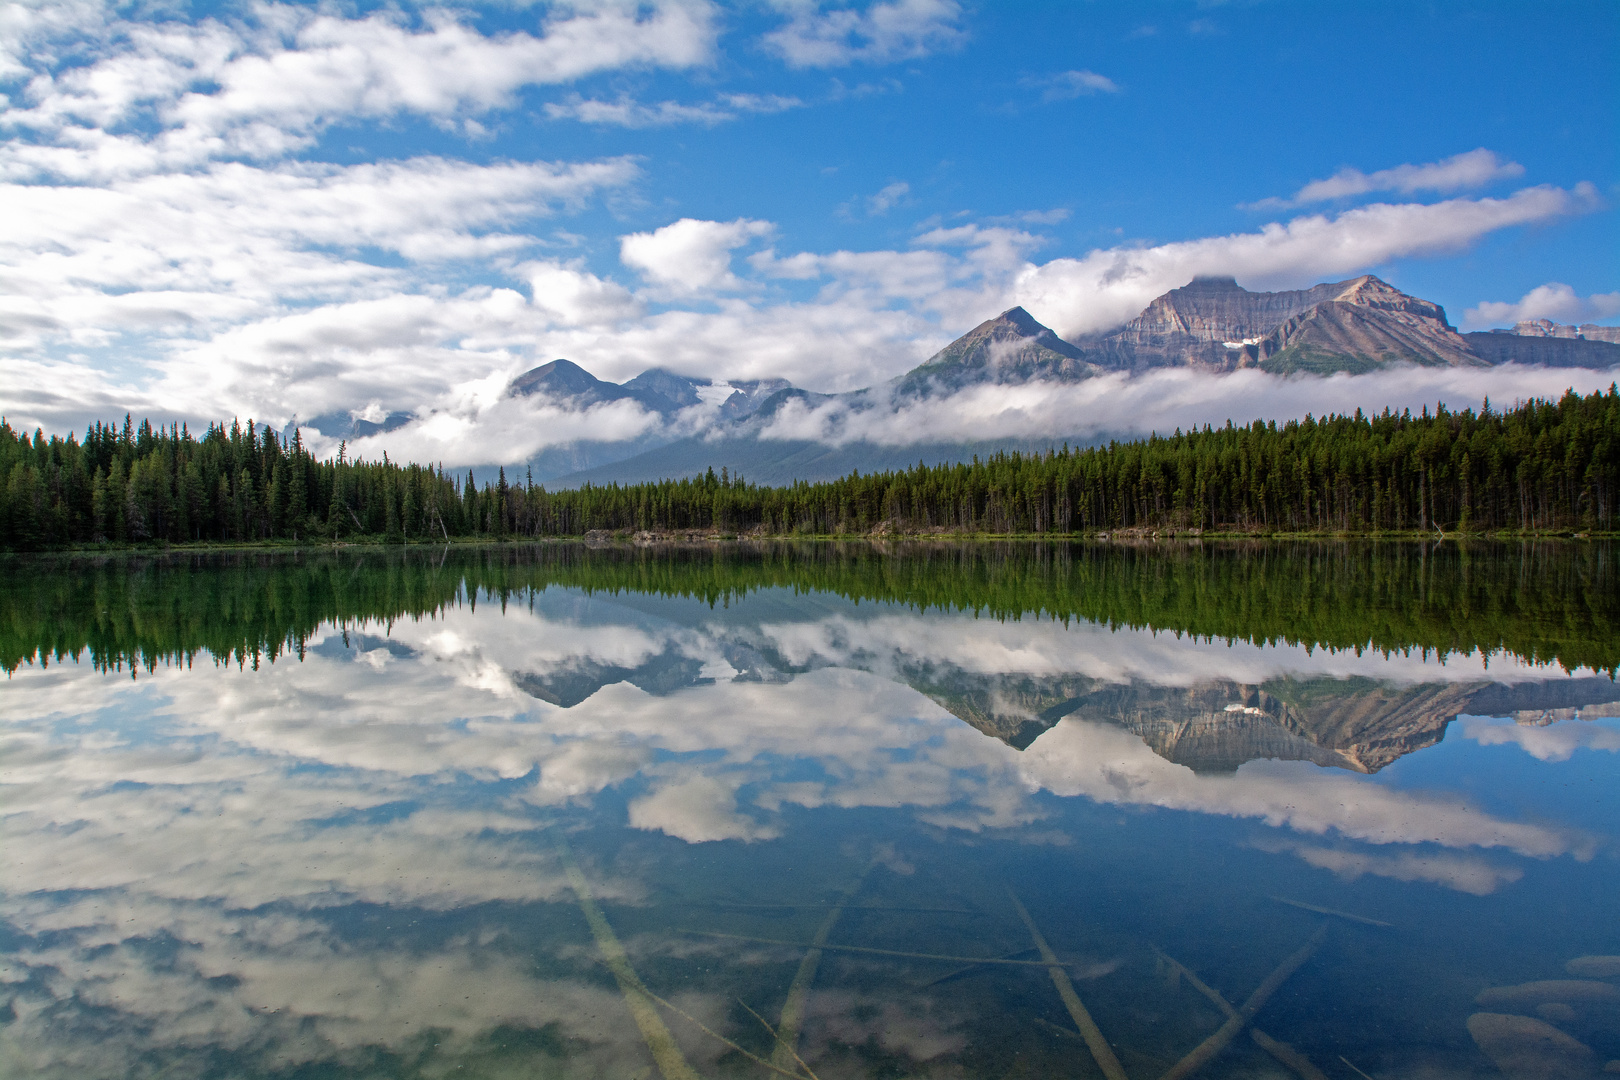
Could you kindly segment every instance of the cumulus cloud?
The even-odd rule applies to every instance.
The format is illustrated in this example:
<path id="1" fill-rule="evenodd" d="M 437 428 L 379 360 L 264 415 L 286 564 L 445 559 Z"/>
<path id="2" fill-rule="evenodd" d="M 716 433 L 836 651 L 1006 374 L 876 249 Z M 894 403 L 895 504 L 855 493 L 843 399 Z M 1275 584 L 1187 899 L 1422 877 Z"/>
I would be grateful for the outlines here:
<path id="1" fill-rule="evenodd" d="M 1620 291 L 1581 298 L 1570 285 L 1550 281 L 1531 290 L 1515 302 L 1484 301 L 1464 313 L 1463 326 L 1470 329 L 1514 324 L 1521 321 L 1545 319 L 1561 323 L 1577 323 L 1620 317 Z"/>
<path id="2" fill-rule="evenodd" d="M 851 7 L 826 7 L 817 0 L 779 0 L 778 6 L 792 13 L 788 24 L 763 36 L 766 46 L 797 68 L 839 67 L 857 63 L 879 63 L 919 57 L 960 46 L 966 35 L 957 24 L 962 8 L 953 0 L 889 0 L 870 4 L 865 10 Z"/>
<path id="3" fill-rule="evenodd" d="M 736 289 L 743 284 L 730 270 L 732 250 L 774 233 L 773 223 L 741 218 L 728 222 L 683 218 L 671 224 L 647 233 L 635 233 L 620 238 L 620 258 L 624 264 L 638 271 L 650 282 L 678 295 L 690 295 L 717 289 Z"/>
<path id="4" fill-rule="evenodd" d="M 1049 103 L 1102 93 L 1120 93 L 1120 87 L 1110 78 L 1089 70 L 1081 69 L 1040 77 L 1030 77 L 1020 80 L 1020 86 L 1041 91 L 1041 101 Z"/>
<path id="5" fill-rule="evenodd" d="M 1467 189 L 1482 187 L 1499 180 L 1515 178 L 1524 175 L 1523 165 L 1505 160 L 1483 147 L 1436 162 L 1420 164 L 1406 164 L 1369 173 L 1350 167 L 1343 168 L 1332 177 L 1312 181 L 1303 187 L 1289 200 L 1269 199 L 1252 205 L 1257 208 L 1294 205 L 1348 198 L 1376 192 L 1393 192 L 1411 194 L 1427 191 L 1448 194 Z"/>

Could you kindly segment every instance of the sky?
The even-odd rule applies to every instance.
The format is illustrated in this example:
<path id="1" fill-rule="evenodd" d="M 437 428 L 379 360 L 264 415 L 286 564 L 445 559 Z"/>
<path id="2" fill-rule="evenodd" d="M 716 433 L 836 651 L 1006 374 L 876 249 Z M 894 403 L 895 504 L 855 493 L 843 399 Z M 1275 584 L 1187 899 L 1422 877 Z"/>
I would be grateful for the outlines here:
<path id="1" fill-rule="evenodd" d="M 630 407 L 585 414 L 510 404 L 511 377 L 560 356 L 616 382 L 654 366 L 717 380 L 778 377 L 820 392 L 869 387 L 915 366 L 954 337 L 1016 303 L 1067 337 L 1111 328 L 1196 274 L 1231 274 L 1250 289 L 1294 288 L 1369 272 L 1441 305 L 1464 331 L 1532 318 L 1613 323 L 1620 318 L 1620 6 L 1603 3 L 964 3 L 948 0 L 495 4 L 487 5 L 57 2 L 0 5 L 0 408 L 14 426 L 64 432 L 131 412 L 164 421 L 252 417 L 276 426 L 333 413 L 418 416 L 393 446 L 457 463 L 516 461 L 549 443 L 646 435 L 655 419 Z M 1159 398 L 1150 386 L 1021 405 L 983 402 L 928 420 L 965 435 L 1046 434 L 1037 413 L 1118 414 Z M 1210 420 L 1244 402 L 1282 413 L 1323 402 L 1405 400 L 1388 381 L 1339 386 L 1259 383 L 1180 386 Z M 1506 395 L 1558 391 L 1568 378 L 1504 372 Z M 1455 390 L 1473 402 L 1492 388 L 1475 375 Z"/>

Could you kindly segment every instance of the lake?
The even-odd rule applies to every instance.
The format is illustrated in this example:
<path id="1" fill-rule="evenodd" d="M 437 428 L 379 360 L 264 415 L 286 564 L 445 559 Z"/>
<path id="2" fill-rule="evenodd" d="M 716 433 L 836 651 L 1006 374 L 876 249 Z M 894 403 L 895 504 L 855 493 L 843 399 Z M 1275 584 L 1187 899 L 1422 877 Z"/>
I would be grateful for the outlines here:
<path id="1" fill-rule="evenodd" d="M 0 589 L 0 799 L 0 1075 L 40 1077 L 1130 1077 L 1594 1077 L 1620 1055 L 1620 684 L 1620 552 L 1607 543 L 1234 543 L 1219 544 L 736 544 L 653 547 L 550 545 L 10 559 Z"/>

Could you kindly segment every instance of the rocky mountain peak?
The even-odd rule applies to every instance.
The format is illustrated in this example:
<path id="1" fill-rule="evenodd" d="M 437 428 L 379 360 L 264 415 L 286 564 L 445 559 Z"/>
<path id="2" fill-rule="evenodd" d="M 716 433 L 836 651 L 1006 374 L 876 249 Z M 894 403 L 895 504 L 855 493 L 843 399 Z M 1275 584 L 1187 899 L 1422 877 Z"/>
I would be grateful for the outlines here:
<path id="1" fill-rule="evenodd" d="M 1042 377 L 1074 379 L 1095 373 L 1095 368 L 1084 359 L 1081 350 L 1033 318 L 1025 309 L 1018 305 L 977 326 L 896 382 L 900 392 L 920 392 L 931 386 L 957 387 L 973 381 L 1020 382 Z"/>

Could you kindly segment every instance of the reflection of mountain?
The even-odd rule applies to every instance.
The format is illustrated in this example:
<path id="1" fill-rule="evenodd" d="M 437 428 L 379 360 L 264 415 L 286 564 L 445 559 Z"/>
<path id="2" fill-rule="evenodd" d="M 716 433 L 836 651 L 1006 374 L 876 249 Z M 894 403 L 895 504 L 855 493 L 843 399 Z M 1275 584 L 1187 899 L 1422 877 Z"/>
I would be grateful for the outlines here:
<path id="1" fill-rule="evenodd" d="M 636 668 L 607 665 L 593 660 L 585 659 L 547 673 L 519 672 L 513 678 L 518 688 L 538 699 L 566 708 L 579 704 L 605 686 L 626 681 L 653 695 L 663 695 L 685 686 L 695 685 L 701 680 L 702 662 L 670 651 L 658 655 Z"/>
<path id="2" fill-rule="evenodd" d="M 1492 683 L 1443 683 L 1396 687 L 1365 679 L 1280 680 L 1257 686 L 1221 682 L 1191 688 L 1109 683 L 1082 677 L 984 676 L 930 670 L 907 678 L 908 683 L 975 728 L 1022 751 L 1066 715 L 1121 726 L 1138 735 L 1160 756 L 1201 773 L 1233 772 L 1246 761 L 1261 759 L 1299 760 L 1366 773 L 1376 772 L 1408 754 L 1440 742 L 1450 721 L 1464 712 L 1535 717 L 1549 710 L 1620 701 L 1620 685 L 1604 677 L 1506 686 Z"/>
<path id="3" fill-rule="evenodd" d="M 674 648 L 667 648 L 634 668 L 608 664 L 587 658 L 578 658 L 565 665 L 546 672 L 516 672 L 512 678 L 519 689 L 540 700 L 567 708 L 583 702 L 605 686 L 627 682 L 654 696 L 664 696 L 684 688 L 715 682 L 718 675 L 704 659 L 687 655 Z M 792 677 L 775 667 L 751 646 L 731 643 L 720 646 L 719 653 L 731 670 L 723 672 L 730 682 L 784 682 Z"/>

